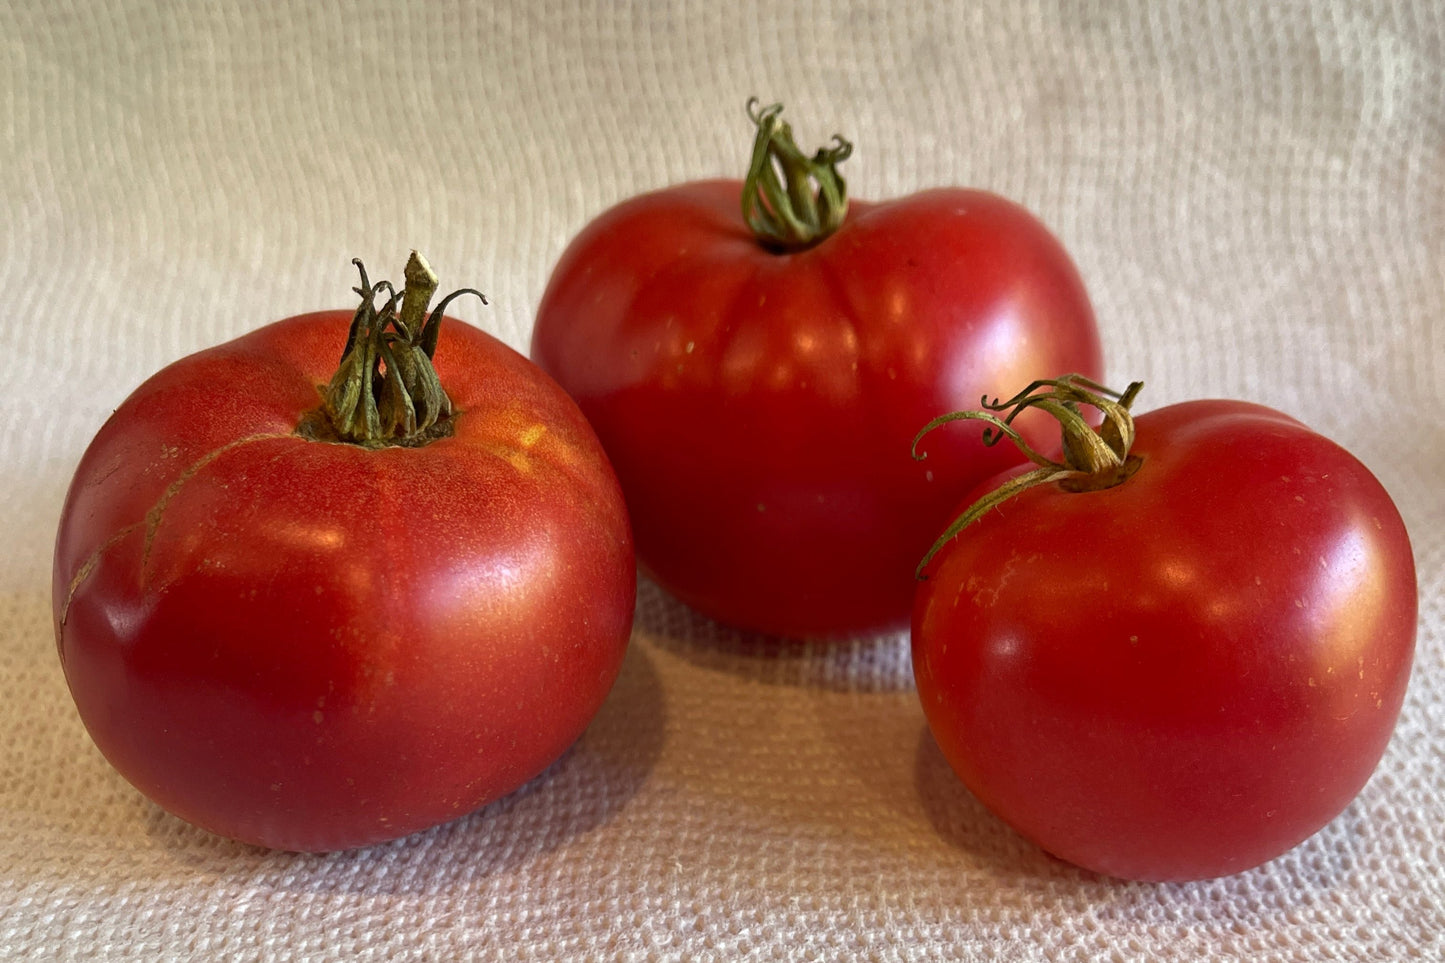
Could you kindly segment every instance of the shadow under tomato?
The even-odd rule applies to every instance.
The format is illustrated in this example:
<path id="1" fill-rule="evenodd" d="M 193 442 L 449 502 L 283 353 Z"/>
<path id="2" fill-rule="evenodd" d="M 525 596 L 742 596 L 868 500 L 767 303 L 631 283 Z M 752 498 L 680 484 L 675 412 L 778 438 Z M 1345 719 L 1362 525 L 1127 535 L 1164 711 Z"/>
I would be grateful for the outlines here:
<path id="1" fill-rule="evenodd" d="M 1019 834 L 985 807 L 955 774 L 925 723 L 918 737 L 914 763 L 915 789 L 930 824 L 947 843 L 967 852 L 994 875 L 1012 878 L 1028 877 L 1076 882 L 1101 878 L 1050 855 Z"/>
<path id="2" fill-rule="evenodd" d="M 614 818 L 640 788 L 662 752 L 665 706 L 659 680 L 644 647 L 632 644 L 609 697 L 580 739 L 544 772 L 510 794 L 454 821 L 395 840 L 366 848 L 326 854 L 283 853 L 226 840 L 177 819 L 151 804 L 146 831 L 191 871 L 205 875 L 232 876 L 242 867 L 269 877 L 280 888 L 310 891 L 344 890 L 374 893 L 428 890 L 508 870 L 588 834 Z"/>
<path id="3" fill-rule="evenodd" d="M 769 684 L 852 692 L 896 692 L 912 690 L 914 684 L 906 632 L 832 639 L 794 639 L 743 630 L 714 621 L 681 602 L 645 576 L 638 577 L 637 628 L 658 648 L 680 657 L 695 666 Z"/>

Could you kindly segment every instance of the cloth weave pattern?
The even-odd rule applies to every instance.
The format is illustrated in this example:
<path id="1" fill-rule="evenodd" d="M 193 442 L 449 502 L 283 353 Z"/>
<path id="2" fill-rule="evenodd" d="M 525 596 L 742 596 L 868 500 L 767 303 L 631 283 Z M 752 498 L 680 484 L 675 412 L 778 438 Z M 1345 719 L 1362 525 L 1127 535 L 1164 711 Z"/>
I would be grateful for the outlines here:
<path id="1" fill-rule="evenodd" d="M 33 960 L 1222 960 L 1279 961 L 1445 959 L 1445 496 L 1445 8 L 1433 0 L 1164 3 L 1048 0 L 890 3 L 885 0 L 406 3 L 20 0 L 0 9 L 0 285 L 11 300 L 0 450 L 10 529 L 0 569 L 0 957 Z M 735 632 L 701 618 L 644 581 L 633 643 L 614 693 L 579 744 L 521 791 L 450 825 L 365 851 L 319 856 L 264 852 L 210 836 L 159 811 L 111 770 L 85 736 L 58 669 L 49 612 L 49 559 L 64 489 L 87 441 L 130 390 L 163 364 L 286 315 L 348 304 L 353 255 L 390 277 L 412 247 L 425 251 L 446 285 L 477 285 L 492 304 L 458 303 L 458 313 L 523 350 L 551 265 L 587 219 L 640 190 L 743 171 L 752 132 L 742 109 L 749 94 L 782 100 L 805 148 L 843 132 L 857 147 L 844 169 L 854 196 L 882 199 L 945 183 L 990 188 L 1035 210 L 1073 253 L 1096 305 L 1112 381 L 1145 380 L 1143 410 L 1192 397 L 1243 397 L 1286 410 L 1356 453 L 1391 491 L 1414 538 L 1422 602 L 1415 673 L 1395 738 L 1371 783 L 1343 814 L 1293 852 L 1240 876 L 1192 884 L 1146 885 L 1104 880 L 1047 857 L 984 810 L 951 774 L 922 721 L 904 637 L 796 644 Z"/>

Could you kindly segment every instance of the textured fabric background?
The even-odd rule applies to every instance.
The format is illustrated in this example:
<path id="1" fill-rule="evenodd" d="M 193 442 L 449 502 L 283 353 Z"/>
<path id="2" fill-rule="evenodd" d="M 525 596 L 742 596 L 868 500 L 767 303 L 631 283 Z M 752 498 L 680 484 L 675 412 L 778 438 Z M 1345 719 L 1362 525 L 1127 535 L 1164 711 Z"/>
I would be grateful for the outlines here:
<path id="1" fill-rule="evenodd" d="M 0 5 L 0 285 L 8 305 L 0 409 L 0 484 L 8 518 L 0 585 L 0 958 L 126 960 L 639 959 L 1438 960 L 1445 956 L 1445 707 L 1445 419 L 1445 10 L 1439 2 L 766 2 L 302 2 L 13 1 Z M 842 131 L 858 145 L 845 169 L 855 196 L 883 198 L 942 183 L 987 187 L 1033 208 L 1074 253 L 1096 303 L 1114 381 L 1147 380 L 1142 409 L 1200 395 L 1251 398 L 1291 412 L 1356 452 L 1394 495 L 1415 540 L 1422 602 L 1416 669 L 1397 733 L 1376 776 L 1341 817 L 1289 855 L 1237 877 L 1189 885 L 1133 885 L 1097 878 L 1044 856 L 984 811 L 955 781 L 928 735 L 913 691 L 905 638 L 869 638 L 834 647 L 787 644 L 720 629 L 643 584 L 633 645 L 612 698 L 576 748 L 522 791 L 452 825 L 370 850 L 322 857 L 263 852 L 208 836 L 162 813 L 120 780 L 89 743 L 66 693 L 51 639 L 47 567 L 64 488 L 87 441 L 131 388 L 164 363 L 289 313 L 351 303 L 351 256 L 392 277 L 411 246 L 425 250 L 448 286 L 476 284 L 493 306 L 459 302 L 460 313 L 522 349 L 552 263 L 586 220 L 627 195 L 684 179 L 741 173 L 751 138 L 743 104 L 750 93 L 783 101 L 805 147 Z"/>

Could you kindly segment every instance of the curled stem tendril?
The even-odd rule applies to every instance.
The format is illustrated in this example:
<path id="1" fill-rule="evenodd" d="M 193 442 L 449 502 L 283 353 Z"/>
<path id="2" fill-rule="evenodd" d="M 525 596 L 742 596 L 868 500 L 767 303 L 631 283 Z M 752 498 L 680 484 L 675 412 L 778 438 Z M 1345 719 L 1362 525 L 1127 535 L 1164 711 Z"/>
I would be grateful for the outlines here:
<path id="1" fill-rule="evenodd" d="M 748 100 L 746 112 L 758 129 L 741 198 L 743 218 L 762 242 L 779 250 L 799 250 L 815 244 L 838 229 L 847 214 L 846 184 L 836 167 L 851 155 L 853 145 L 838 134 L 809 158 L 796 144 L 789 124 L 781 120 L 782 104 L 776 103 L 763 107 L 756 96 Z"/>
<path id="2" fill-rule="evenodd" d="M 405 267 L 405 284 L 399 292 L 388 280 L 372 283 L 360 259 L 352 259 L 361 278 L 354 290 L 361 300 L 352 321 L 338 368 L 324 392 L 322 414 L 336 440 L 374 448 L 395 445 L 413 446 L 431 441 L 452 411 L 451 403 L 437 376 L 432 362 L 445 309 L 456 297 L 469 293 L 488 303 L 483 293 L 468 287 L 451 292 L 427 315 L 427 307 L 437 288 L 437 277 L 420 254 L 413 251 Z M 320 435 L 314 417 L 297 428 L 307 434 Z M 377 307 L 378 296 L 386 299 Z"/>
<path id="3" fill-rule="evenodd" d="M 989 510 L 1031 488 L 1054 482 L 1073 492 L 1098 490 L 1120 484 L 1138 469 L 1141 459 L 1129 453 L 1134 440 L 1134 421 L 1129 409 L 1144 383 L 1132 382 L 1124 392 L 1115 391 L 1078 374 L 1069 374 L 1059 378 L 1038 380 L 1007 400 L 982 396 L 979 410 L 951 412 L 933 419 L 916 435 L 911 449 L 914 459 L 923 460 L 928 454 L 919 447 L 924 437 L 942 425 L 961 420 L 984 421 L 983 443 L 992 446 L 1007 437 L 1036 468 L 1013 478 L 977 500 L 946 528 L 916 567 L 915 576 L 923 581 L 925 568 L 946 545 Z M 1033 408 L 1046 412 L 1059 422 L 1063 438 L 1061 459 L 1051 459 L 1037 452 L 1011 425 L 1020 412 Z M 1098 429 L 1090 425 L 1081 411 L 1085 407 L 1095 408 L 1103 417 Z"/>

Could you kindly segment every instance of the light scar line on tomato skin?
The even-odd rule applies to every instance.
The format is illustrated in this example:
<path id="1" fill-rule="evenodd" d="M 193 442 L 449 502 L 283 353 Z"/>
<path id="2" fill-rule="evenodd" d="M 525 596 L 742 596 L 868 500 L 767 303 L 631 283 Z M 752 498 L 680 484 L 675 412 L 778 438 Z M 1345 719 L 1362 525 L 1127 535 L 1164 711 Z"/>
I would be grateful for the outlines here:
<path id="1" fill-rule="evenodd" d="M 166 507 L 184 485 L 208 464 L 217 458 L 241 446 L 262 440 L 298 437 L 292 434 L 271 432 L 245 436 L 204 454 L 180 473 L 166 488 L 142 520 L 123 527 L 92 553 L 80 566 L 70 581 L 66 599 L 59 616 L 59 625 L 64 628 L 69 610 L 80 587 L 91 575 L 103 555 L 144 524 L 145 528 L 141 568 L 143 572 L 147 567 L 153 542 Z M 114 471 L 97 480 L 98 485 Z"/>
<path id="2" fill-rule="evenodd" d="M 137 529 L 143 523 L 137 522 L 121 528 L 87 558 L 78 569 L 69 584 L 67 594 L 59 616 L 59 625 L 63 628 L 66 623 L 68 612 L 79 587 L 90 575 L 103 555 Z"/>
<path id="3" fill-rule="evenodd" d="M 248 435 L 207 452 L 181 472 L 165 489 L 145 517 L 146 528 L 141 567 L 143 572 L 147 567 L 153 543 L 166 507 L 184 485 L 208 464 L 225 454 L 240 447 L 263 440 L 299 437 L 293 434 L 272 432 Z"/>

